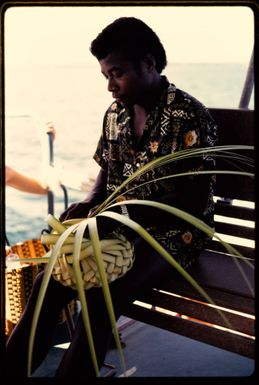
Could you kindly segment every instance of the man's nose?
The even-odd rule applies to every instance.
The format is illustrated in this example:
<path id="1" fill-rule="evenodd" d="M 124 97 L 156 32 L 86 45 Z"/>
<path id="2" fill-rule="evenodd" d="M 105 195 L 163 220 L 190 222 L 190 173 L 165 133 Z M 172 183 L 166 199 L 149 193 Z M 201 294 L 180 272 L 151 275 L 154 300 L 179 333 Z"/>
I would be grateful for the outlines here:
<path id="1" fill-rule="evenodd" d="M 109 92 L 113 92 L 117 90 L 118 88 L 118 87 L 115 81 L 113 81 L 115 80 L 111 78 L 109 79 L 108 80 L 108 90 Z"/>

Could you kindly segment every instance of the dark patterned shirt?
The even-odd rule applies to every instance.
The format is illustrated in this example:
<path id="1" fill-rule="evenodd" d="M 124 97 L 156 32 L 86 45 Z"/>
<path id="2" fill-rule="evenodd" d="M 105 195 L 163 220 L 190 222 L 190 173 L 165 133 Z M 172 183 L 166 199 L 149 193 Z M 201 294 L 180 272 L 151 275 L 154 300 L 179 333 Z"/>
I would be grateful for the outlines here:
<path id="1" fill-rule="evenodd" d="M 101 167 L 107 171 L 107 194 L 112 193 L 116 188 L 139 168 L 156 158 L 188 148 L 213 146 L 217 140 L 217 128 L 206 107 L 193 97 L 169 83 L 167 79 L 163 76 L 164 86 L 163 91 L 155 109 L 148 115 L 143 134 L 140 140 L 136 143 L 132 130 L 132 121 L 130 111 L 116 101 L 111 104 L 104 117 L 102 136 L 99 141 L 94 158 Z M 144 174 L 134 181 L 132 185 L 128 185 L 129 192 L 124 195 L 125 199 L 159 200 L 161 196 L 171 193 L 182 194 L 179 190 L 179 183 L 180 177 L 167 179 L 137 187 L 146 182 L 169 174 L 193 170 L 215 169 L 215 162 L 209 154 L 201 157 L 182 162 L 178 161 L 152 170 Z M 207 237 L 197 229 L 185 222 L 183 223 L 172 220 L 172 225 L 165 227 L 153 227 L 147 230 L 177 258 L 183 266 L 188 265 L 193 258 L 203 247 Z M 215 177 L 211 177 L 207 203 L 202 219 L 212 227 L 214 223 L 213 218 L 214 211 L 213 192 Z"/>

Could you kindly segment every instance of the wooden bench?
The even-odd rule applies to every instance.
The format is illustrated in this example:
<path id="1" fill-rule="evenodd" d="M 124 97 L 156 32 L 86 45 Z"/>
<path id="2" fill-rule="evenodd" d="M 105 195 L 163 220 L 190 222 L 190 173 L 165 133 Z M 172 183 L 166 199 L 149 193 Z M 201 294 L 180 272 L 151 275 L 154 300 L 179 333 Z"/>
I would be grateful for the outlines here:
<path id="1" fill-rule="evenodd" d="M 219 242 L 213 240 L 209 248 L 202 253 L 198 261 L 189 271 L 220 309 L 230 324 L 231 329 L 222 316 L 197 293 L 195 289 L 177 273 L 171 280 L 145 293 L 140 293 L 138 299 L 127 312 L 125 316 L 183 335 L 250 358 L 254 357 L 254 346 L 255 334 L 254 330 L 255 316 L 255 300 L 253 292 L 254 284 L 254 270 L 245 262 L 254 264 L 255 256 L 254 246 L 255 232 L 253 226 L 255 218 L 254 209 L 254 203 L 255 197 L 253 180 L 247 177 L 223 175 L 217 176 L 215 217 L 217 233 L 241 238 L 243 242 L 241 245 L 235 245 L 233 237 L 229 242 L 246 257 L 246 262 L 236 257 L 229 255 Z M 210 109 L 211 113 L 219 127 L 219 144 L 241 144 L 254 145 L 254 112 L 250 110 Z M 242 268 L 247 278 L 248 284 L 239 269 Z M 249 156 L 254 157 L 249 152 Z"/>

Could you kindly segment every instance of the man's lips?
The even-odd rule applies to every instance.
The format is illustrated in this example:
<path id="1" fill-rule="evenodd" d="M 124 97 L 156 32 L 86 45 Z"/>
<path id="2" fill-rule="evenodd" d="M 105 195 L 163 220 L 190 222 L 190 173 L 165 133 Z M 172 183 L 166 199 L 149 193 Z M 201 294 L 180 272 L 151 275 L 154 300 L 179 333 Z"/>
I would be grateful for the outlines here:
<path id="1" fill-rule="evenodd" d="M 112 97 L 115 99 L 120 99 L 124 97 L 116 92 L 112 92 Z"/>
<path id="2" fill-rule="evenodd" d="M 115 96 L 114 99 L 118 102 L 122 103 L 123 101 L 124 100 L 120 97 Z"/>

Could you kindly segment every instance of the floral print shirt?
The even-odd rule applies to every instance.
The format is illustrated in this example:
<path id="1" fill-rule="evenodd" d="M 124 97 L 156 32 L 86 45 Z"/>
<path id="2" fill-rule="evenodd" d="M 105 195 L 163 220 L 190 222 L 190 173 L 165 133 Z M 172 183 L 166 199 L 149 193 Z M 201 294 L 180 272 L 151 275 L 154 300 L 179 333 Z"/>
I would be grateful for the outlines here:
<path id="1" fill-rule="evenodd" d="M 114 100 L 104 115 L 103 131 L 95 153 L 94 158 L 101 167 L 107 171 L 107 194 L 112 193 L 123 182 L 138 169 L 149 162 L 161 156 L 189 148 L 213 146 L 217 140 L 217 127 L 206 107 L 193 97 L 168 82 L 167 78 L 163 75 L 164 88 L 156 107 L 148 116 L 146 122 L 143 134 L 140 140 L 136 143 L 132 130 L 132 118 L 129 110 Z M 134 181 L 132 185 L 128 185 L 129 192 L 124 195 L 124 199 L 139 199 L 158 200 L 162 196 L 169 193 L 176 193 L 180 194 L 178 178 L 165 179 L 157 182 L 142 185 L 148 181 L 170 174 L 185 171 L 215 169 L 215 160 L 209 154 L 182 162 L 177 161 L 150 171 L 144 174 Z M 207 236 L 199 230 L 186 222 L 182 223 L 172 220 L 172 224 L 166 228 L 151 227 L 148 230 L 185 267 L 197 256 L 207 240 Z M 213 228 L 213 217 L 214 211 L 213 192 L 215 177 L 211 176 L 207 205 L 203 214 L 203 220 Z"/>

